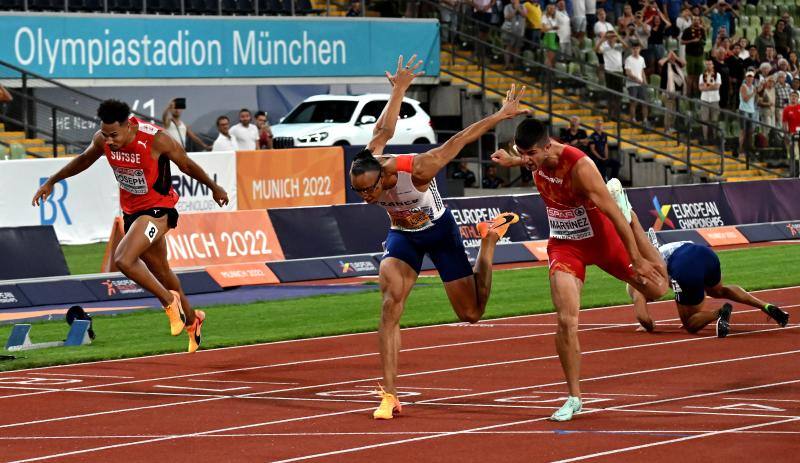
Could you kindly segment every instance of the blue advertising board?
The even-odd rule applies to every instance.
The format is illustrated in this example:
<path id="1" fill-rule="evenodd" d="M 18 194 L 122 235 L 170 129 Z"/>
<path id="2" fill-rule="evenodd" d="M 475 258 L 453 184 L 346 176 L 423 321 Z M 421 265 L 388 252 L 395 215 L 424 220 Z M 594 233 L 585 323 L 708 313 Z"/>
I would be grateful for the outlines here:
<path id="1" fill-rule="evenodd" d="M 238 78 L 383 76 L 385 70 L 393 70 L 398 56 L 409 57 L 415 53 L 423 61 L 426 76 L 439 75 L 439 23 L 435 20 L 402 20 L 375 18 L 262 18 L 174 17 L 124 15 L 57 15 L 27 14 L 0 14 L 0 60 L 51 78 L 148 78 Z"/>

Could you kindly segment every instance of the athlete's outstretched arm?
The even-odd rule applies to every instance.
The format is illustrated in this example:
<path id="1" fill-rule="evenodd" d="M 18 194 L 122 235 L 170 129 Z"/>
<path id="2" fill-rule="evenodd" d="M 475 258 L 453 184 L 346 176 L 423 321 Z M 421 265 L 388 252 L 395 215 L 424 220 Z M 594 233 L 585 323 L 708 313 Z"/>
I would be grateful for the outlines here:
<path id="1" fill-rule="evenodd" d="M 382 154 L 385 147 L 394 134 L 402 102 L 406 92 L 415 78 L 424 74 L 425 71 L 415 72 L 422 65 L 422 61 L 415 62 L 417 55 L 413 55 L 404 68 L 402 54 L 398 59 L 396 72 L 392 76 L 387 70 L 386 75 L 392 87 L 391 95 L 389 100 L 378 119 L 373 130 L 373 137 L 366 148 L 375 156 Z"/>
<path id="2" fill-rule="evenodd" d="M 32 205 L 37 206 L 51 194 L 53 185 L 62 180 L 71 177 L 80 173 L 88 168 L 104 154 L 104 149 L 105 139 L 99 131 L 94 136 L 92 142 L 84 151 L 81 155 L 75 157 L 65 166 L 47 180 L 36 192 L 32 201 Z"/>
<path id="3" fill-rule="evenodd" d="M 653 265 L 640 254 L 632 229 L 609 192 L 603 179 L 594 163 L 587 157 L 583 157 L 575 165 L 573 169 L 573 181 L 577 188 L 601 210 L 612 222 L 628 253 L 634 270 L 640 279 L 647 279 L 651 281 L 657 281 L 662 278 Z"/>
<path id="4" fill-rule="evenodd" d="M 175 163 L 182 172 L 199 181 L 211 189 L 215 202 L 221 207 L 228 204 L 229 200 L 226 191 L 209 177 L 201 167 L 188 156 L 183 148 L 170 136 L 160 131 L 154 136 L 153 149 L 156 153 L 167 156 L 168 159 Z"/>
<path id="5" fill-rule="evenodd" d="M 413 157 L 413 178 L 420 182 L 429 182 L 436 176 L 438 172 L 456 157 L 466 145 L 477 140 L 484 134 L 496 126 L 500 121 L 529 113 L 529 109 L 519 109 L 520 102 L 525 93 L 526 87 L 522 86 L 518 91 L 513 83 L 511 88 L 507 93 L 503 105 L 499 111 L 471 125 L 456 134 L 442 145 L 427 152 Z"/>

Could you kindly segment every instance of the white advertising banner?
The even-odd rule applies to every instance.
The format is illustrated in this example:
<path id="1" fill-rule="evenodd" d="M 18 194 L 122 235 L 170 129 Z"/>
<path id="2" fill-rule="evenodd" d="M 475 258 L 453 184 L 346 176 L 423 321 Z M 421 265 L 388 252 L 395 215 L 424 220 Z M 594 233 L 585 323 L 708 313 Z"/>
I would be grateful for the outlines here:
<path id="1" fill-rule="evenodd" d="M 52 225 L 60 242 L 64 244 L 83 244 L 107 240 L 114 218 L 119 212 L 119 194 L 116 180 L 105 158 L 101 158 L 91 167 L 79 175 L 62 181 L 54 186 L 51 196 L 38 207 L 31 206 L 31 201 L 35 192 L 46 179 L 67 164 L 72 159 L 66 158 L 54 158 L 31 160 L 12 160 L 0 161 L 0 226 L 5 227 L 40 225 Z"/>
<path id="2" fill-rule="evenodd" d="M 52 225 L 61 244 L 84 244 L 103 241 L 107 241 L 115 217 L 120 214 L 118 184 L 104 156 L 87 170 L 76 176 L 62 181 L 55 185 L 52 195 L 39 207 L 31 207 L 31 199 L 41 183 L 69 162 L 69 158 L 14 160 L 0 161 L 0 227 L 10 227 L 40 225 Z M 210 189 L 182 173 L 175 165 L 171 166 L 172 184 L 181 197 L 176 207 L 180 212 L 211 211 L 231 211 L 236 209 L 236 157 L 234 152 L 216 152 L 212 153 L 190 153 L 189 156 L 228 192 L 230 204 L 222 209 L 215 204 Z"/>
<path id="3" fill-rule="evenodd" d="M 176 165 L 171 164 L 172 186 L 181 198 L 175 208 L 181 213 L 188 212 L 201 212 L 232 211 L 236 210 L 237 200 L 236 165 L 236 155 L 234 151 L 227 152 L 211 152 L 189 153 L 189 157 L 199 165 L 209 176 L 226 190 L 230 203 L 224 207 L 219 207 L 214 201 L 210 189 L 198 181 L 181 172 Z"/>

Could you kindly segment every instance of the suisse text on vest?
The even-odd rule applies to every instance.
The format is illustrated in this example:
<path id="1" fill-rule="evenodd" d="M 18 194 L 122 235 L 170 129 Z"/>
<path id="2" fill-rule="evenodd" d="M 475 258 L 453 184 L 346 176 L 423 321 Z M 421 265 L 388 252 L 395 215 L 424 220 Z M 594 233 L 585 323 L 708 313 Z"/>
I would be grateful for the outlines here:
<path id="1" fill-rule="evenodd" d="M 332 187 L 332 181 L 330 176 L 311 177 L 274 179 L 263 179 L 253 180 L 252 185 L 252 193 L 253 199 L 276 199 L 300 197 L 328 196 L 333 195 Z"/>

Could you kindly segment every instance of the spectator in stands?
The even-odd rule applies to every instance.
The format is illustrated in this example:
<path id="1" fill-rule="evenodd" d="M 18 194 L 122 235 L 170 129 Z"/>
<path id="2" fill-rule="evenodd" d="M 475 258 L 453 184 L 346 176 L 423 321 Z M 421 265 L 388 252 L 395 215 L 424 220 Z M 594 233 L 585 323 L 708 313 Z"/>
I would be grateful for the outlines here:
<path id="1" fill-rule="evenodd" d="M 790 134 L 794 134 L 798 133 L 798 128 L 800 128 L 800 95 L 796 92 L 791 92 L 789 103 L 783 110 L 781 119 L 785 130 Z"/>
<path id="2" fill-rule="evenodd" d="M 595 24 L 597 20 L 597 0 L 585 0 L 586 27 L 586 32 L 590 38 L 594 38 L 593 32 Z"/>
<path id="3" fill-rule="evenodd" d="M 629 102 L 630 112 L 630 118 L 634 123 L 638 123 L 636 116 L 636 108 L 641 105 L 642 118 L 642 122 L 646 127 L 649 126 L 648 117 L 648 105 L 642 104 L 636 100 L 646 100 L 647 96 L 646 90 L 647 82 L 645 71 L 646 65 L 645 60 L 640 54 L 641 50 L 641 46 L 639 42 L 634 41 L 630 43 L 632 54 L 625 59 L 624 69 L 627 80 L 626 85 L 628 92 L 632 98 Z"/>
<path id="4" fill-rule="evenodd" d="M 778 71 L 775 76 L 776 80 L 775 88 L 776 98 L 775 109 L 776 107 L 775 117 L 775 121 L 781 121 L 783 116 L 783 111 L 785 107 L 789 106 L 790 102 L 790 95 L 793 93 L 790 85 L 786 82 L 787 74 L 783 71 Z"/>
<path id="5" fill-rule="evenodd" d="M 586 153 L 589 153 L 589 138 L 585 130 L 580 127 L 580 118 L 577 116 L 570 116 L 570 123 L 569 127 L 560 131 L 560 137 L 561 142 L 575 147 Z"/>
<path id="6" fill-rule="evenodd" d="M 662 12 L 668 17 L 670 22 L 674 24 L 677 20 L 681 14 L 681 11 L 683 7 L 683 0 L 663 0 L 659 3 L 662 5 Z"/>
<path id="7" fill-rule="evenodd" d="M 642 14 L 642 18 L 644 22 L 649 22 L 652 17 L 658 16 L 660 11 L 655 1 L 647 0 L 642 1 L 644 2 L 638 2 L 643 5 L 640 11 Z"/>
<path id="8" fill-rule="evenodd" d="M 230 119 L 226 116 L 222 115 L 217 118 L 216 124 L 219 134 L 212 147 L 212 151 L 237 151 L 239 148 L 236 138 L 232 137 L 229 132 L 230 126 Z"/>
<path id="9" fill-rule="evenodd" d="M 796 52 L 794 51 L 790 51 L 788 59 L 789 72 L 792 78 L 792 80 L 797 79 L 800 75 L 800 61 Z"/>
<path id="10" fill-rule="evenodd" d="M 776 29 L 773 35 L 773 38 L 776 50 L 782 57 L 787 58 L 792 47 L 792 41 L 791 30 L 787 28 L 787 23 L 782 19 L 777 21 L 776 25 Z"/>
<path id="11" fill-rule="evenodd" d="M 546 8 L 545 13 L 542 19 L 543 45 L 546 51 L 545 60 L 546 67 L 549 69 L 553 69 L 555 65 L 557 53 L 560 49 L 559 45 L 558 30 L 558 20 L 556 14 L 556 9 L 555 4 L 549 3 Z"/>
<path id="12" fill-rule="evenodd" d="M 743 59 L 744 63 L 745 69 L 751 69 L 755 70 L 759 68 L 761 62 L 759 58 L 759 54 L 756 46 L 751 44 L 748 50 L 748 57 Z"/>
<path id="13" fill-rule="evenodd" d="M 603 55 L 604 59 L 604 67 L 606 87 L 618 93 L 614 94 L 608 93 L 607 98 L 609 116 L 613 121 L 619 118 L 622 95 L 620 95 L 623 90 L 623 51 L 627 46 L 624 42 L 619 40 L 615 31 L 611 30 L 606 33 L 603 39 L 597 42 L 595 46 L 595 50 Z"/>
<path id="14" fill-rule="evenodd" d="M 710 18 L 712 33 L 712 43 L 716 43 L 717 37 L 720 30 L 724 28 L 726 32 L 732 30 L 731 27 L 735 20 L 734 17 L 737 15 L 734 9 L 727 3 L 723 0 L 720 0 L 719 2 L 712 6 L 707 10 L 706 15 Z"/>
<path id="15" fill-rule="evenodd" d="M 502 33 L 502 39 L 505 46 L 504 62 L 506 68 L 510 69 L 516 60 L 515 56 L 520 55 L 525 29 L 525 16 L 527 12 L 524 7 L 520 4 L 520 0 L 510 0 L 504 7 L 503 11 L 504 17 L 504 21 L 501 27 Z"/>
<path id="16" fill-rule="evenodd" d="M 743 125 L 741 128 L 738 151 L 734 152 L 734 156 L 738 156 L 739 152 L 746 152 L 750 149 L 753 131 L 753 122 L 758 120 L 758 116 L 755 103 L 757 96 L 757 89 L 754 82 L 755 78 L 755 73 L 749 69 L 745 74 L 745 80 L 742 84 L 739 91 L 739 110 L 743 117 L 742 121 Z"/>
<path id="17" fill-rule="evenodd" d="M 162 115 L 162 119 L 164 126 L 165 132 L 178 142 L 186 151 L 186 138 L 188 134 L 192 141 L 202 148 L 205 152 L 212 148 L 206 144 L 192 131 L 190 127 L 181 120 L 181 116 L 184 108 L 176 108 L 176 100 L 172 99 L 169 104 L 165 109 Z"/>
<path id="18" fill-rule="evenodd" d="M 727 107 L 726 108 L 734 110 L 738 108 L 738 90 L 743 82 L 745 69 L 744 65 L 744 61 L 741 57 L 740 59 L 741 45 L 737 42 L 732 45 L 731 53 L 725 60 L 725 64 L 728 68 L 730 81 L 729 95 L 730 95 Z"/>
<path id="19" fill-rule="evenodd" d="M 788 60 L 782 58 L 778 59 L 778 72 L 783 72 L 785 75 L 785 79 L 790 86 L 793 79 L 794 79 L 791 73 Z"/>
<path id="20" fill-rule="evenodd" d="M 263 111 L 258 111 L 255 116 L 255 123 L 259 132 L 258 149 L 273 149 L 273 134 L 267 119 L 267 114 Z"/>
<path id="21" fill-rule="evenodd" d="M 609 157 L 608 137 L 604 130 L 603 121 L 599 118 L 595 123 L 594 132 L 589 138 L 589 156 L 595 163 L 603 178 L 607 181 L 612 178 L 618 178 L 621 165 L 618 160 Z"/>
<path id="22" fill-rule="evenodd" d="M 361 6 L 361 0 L 351 0 L 350 5 L 346 13 L 346 17 L 362 17 Z"/>
<path id="23" fill-rule="evenodd" d="M 765 53 L 762 64 L 767 62 L 770 66 L 770 75 L 778 70 L 778 57 L 773 47 L 767 46 L 765 50 Z"/>
<path id="24" fill-rule="evenodd" d="M 711 60 L 714 71 L 720 75 L 721 79 L 721 84 L 719 88 L 719 107 L 725 109 L 729 109 L 730 81 L 730 71 L 725 61 L 727 54 L 726 50 L 723 48 L 716 48 L 711 51 Z"/>
<path id="25" fill-rule="evenodd" d="M 761 91 L 772 72 L 772 67 L 769 62 L 763 61 L 758 67 L 758 72 L 756 75 L 756 79 L 755 84 L 759 91 Z"/>
<path id="26" fill-rule="evenodd" d="M 540 3 L 536 0 L 525 0 L 522 7 L 525 9 L 526 23 L 526 38 L 534 44 L 535 49 L 538 49 L 541 42 L 543 12 Z"/>
<path id="27" fill-rule="evenodd" d="M 625 4 L 622 11 L 622 15 L 617 18 L 617 26 L 618 30 L 623 31 L 627 30 L 628 26 L 633 23 L 635 19 L 634 14 L 632 8 L 630 4 Z"/>
<path id="28" fill-rule="evenodd" d="M 595 43 L 599 43 L 604 38 L 606 33 L 614 30 L 613 25 L 609 22 L 606 21 L 606 10 L 601 8 L 597 10 L 597 20 L 593 27 L 593 31 L 595 39 Z M 603 71 L 604 65 L 603 54 L 598 51 L 595 51 L 598 61 L 598 65 L 596 69 L 598 81 L 603 82 Z"/>
<path id="29" fill-rule="evenodd" d="M 230 133 L 237 141 L 238 146 L 243 150 L 254 150 L 258 147 L 259 131 L 255 125 L 251 124 L 252 118 L 250 111 L 246 108 L 240 109 L 239 118 L 239 123 L 235 125 L 230 129 Z"/>
<path id="30" fill-rule="evenodd" d="M 759 112 L 759 116 L 760 122 L 771 127 L 775 126 L 776 94 L 774 86 L 775 82 L 771 76 L 764 79 L 764 83 L 758 92 L 758 97 L 757 101 Z"/>
<path id="31" fill-rule="evenodd" d="M 681 10 L 681 15 L 676 19 L 675 24 L 678 31 L 677 38 L 682 38 L 683 34 L 687 29 L 691 28 L 693 22 L 691 13 L 690 8 L 686 7 Z M 685 51 L 686 46 L 681 41 L 680 46 L 679 52 L 679 56 L 685 61 L 686 56 Z"/>
<path id="32" fill-rule="evenodd" d="M 5 103 L 13 101 L 13 97 L 9 91 L 1 84 L 0 85 L 0 103 Z"/>
<path id="33" fill-rule="evenodd" d="M 643 13 L 640 11 L 635 14 L 635 19 L 633 23 L 633 33 L 629 35 L 629 40 L 638 42 L 640 47 L 640 54 L 646 64 L 646 68 L 652 64 L 648 43 L 651 31 L 650 26 L 643 21 Z M 629 25 L 629 30 L 632 28 Z"/>
<path id="34" fill-rule="evenodd" d="M 685 30 L 681 38 L 681 43 L 686 46 L 686 71 L 688 76 L 687 87 L 688 96 L 692 97 L 696 97 L 697 84 L 704 69 L 704 52 L 706 36 L 700 16 L 694 16 L 691 28 Z"/>
<path id="35" fill-rule="evenodd" d="M 750 46 L 748 39 L 744 37 L 743 37 L 739 39 L 740 50 L 740 54 L 739 57 L 743 60 L 748 59 L 750 56 L 749 52 Z"/>
<path id="36" fill-rule="evenodd" d="M 572 0 L 572 10 L 569 14 L 571 21 L 571 31 L 580 45 L 582 45 L 583 40 L 585 37 L 587 29 L 586 10 L 586 5 L 585 0 Z"/>
<path id="37" fill-rule="evenodd" d="M 497 170 L 495 165 L 489 165 L 486 169 L 484 177 L 482 181 L 482 187 L 489 189 L 496 189 L 505 186 L 505 182 L 497 176 Z"/>
<path id="38" fill-rule="evenodd" d="M 685 94 L 686 86 L 686 79 L 684 71 L 685 65 L 685 61 L 676 53 L 670 49 L 667 55 L 659 61 L 659 66 L 661 70 L 661 87 L 664 91 L 662 96 L 665 107 L 668 111 L 665 114 L 665 129 L 669 135 L 676 132 L 673 126 L 675 117 L 674 112 L 676 112 L 678 107 L 678 96 Z"/>
<path id="39" fill-rule="evenodd" d="M 720 89 L 722 82 L 721 74 L 716 71 L 712 60 L 705 60 L 705 69 L 699 80 L 699 89 L 701 93 L 700 99 L 704 103 L 700 107 L 700 116 L 702 123 L 702 129 L 704 140 L 709 140 L 715 134 L 719 115 Z"/>
<path id="40" fill-rule="evenodd" d="M 476 181 L 476 177 L 474 173 L 468 167 L 468 163 L 465 161 L 461 161 L 458 166 L 457 170 L 452 174 L 452 179 L 461 179 L 464 183 L 464 187 L 473 187 Z"/>
<path id="41" fill-rule="evenodd" d="M 755 39 L 754 44 L 758 51 L 759 56 L 766 56 L 766 48 L 769 47 L 775 48 L 775 43 L 772 32 L 771 25 L 769 22 L 765 22 L 762 26 L 762 31 L 760 35 Z"/>
<path id="42" fill-rule="evenodd" d="M 447 43 L 455 43 L 459 41 L 459 37 L 457 33 L 459 24 L 459 12 L 461 5 L 461 0 L 440 0 L 440 18 L 443 41 Z"/>
<path id="43" fill-rule="evenodd" d="M 558 25 L 557 33 L 559 41 L 559 50 L 562 55 L 562 59 L 569 60 L 572 54 L 571 43 L 571 37 L 572 33 L 571 28 L 571 20 L 567 12 L 565 0 L 558 0 L 556 7 L 556 18 Z"/>
<path id="44" fill-rule="evenodd" d="M 657 14 L 649 17 L 646 22 L 650 29 L 650 34 L 648 40 L 652 63 L 648 63 L 651 68 L 654 63 L 658 62 L 666 55 L 666 51 L 664 43 L 664 39 L 667 31 L 672 25 L 668 18 L 660 11 L 656 9 Z"/>
<path id="45" fill-rule="evenodd" d="M 492 9 L 497 0 L 471 0 L 473 7 L 473 17 L 477 22 L 479 26 L 479 41 L 486 42 L 488 37 L 489 27 L 492 21 Z M 482 46 L 477 47 L 482 49 Z"/>

